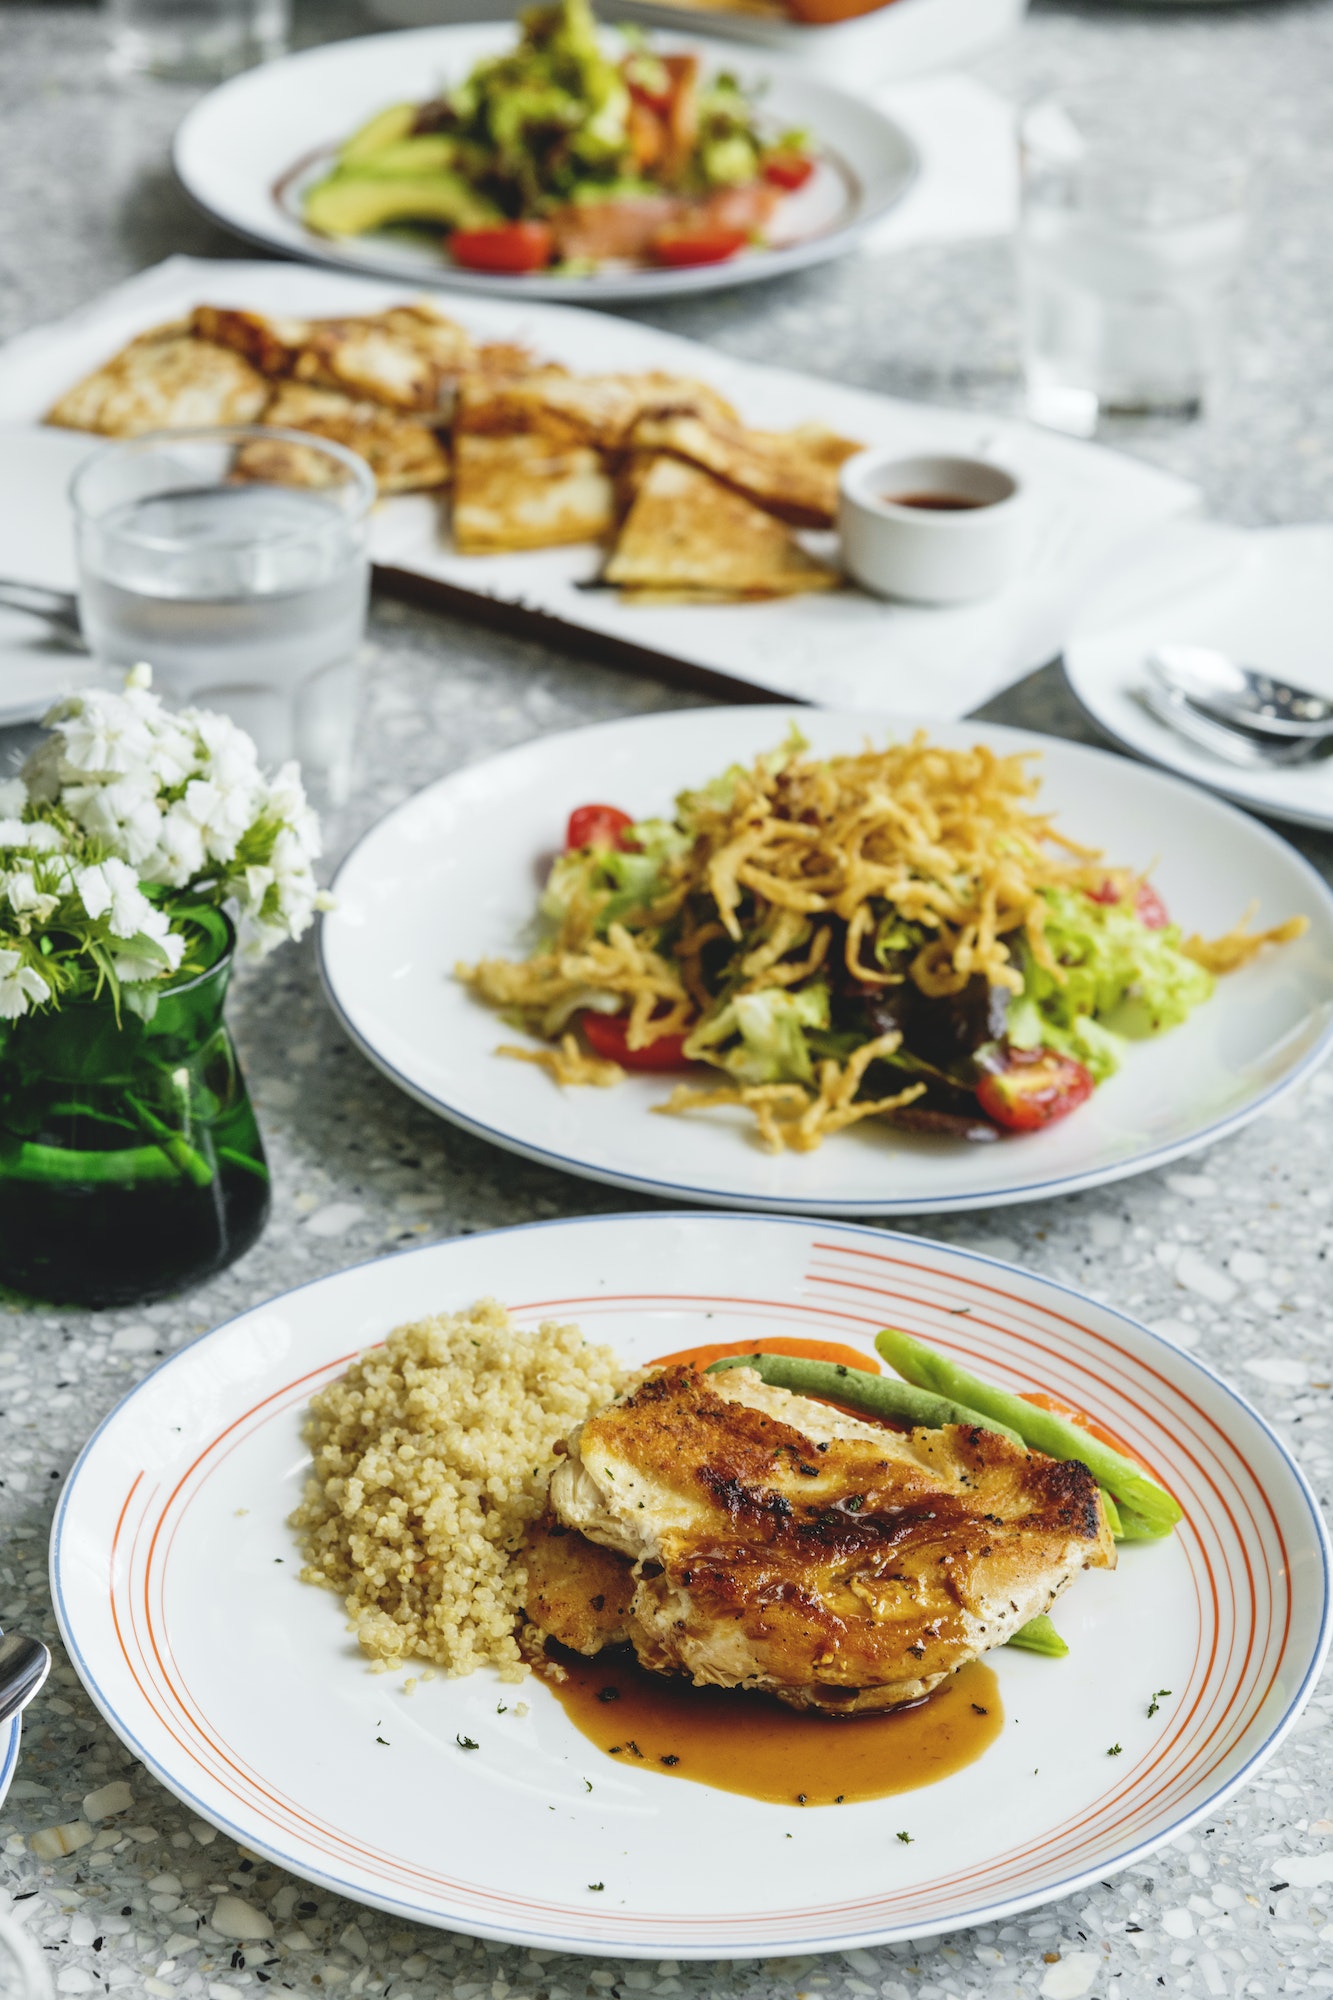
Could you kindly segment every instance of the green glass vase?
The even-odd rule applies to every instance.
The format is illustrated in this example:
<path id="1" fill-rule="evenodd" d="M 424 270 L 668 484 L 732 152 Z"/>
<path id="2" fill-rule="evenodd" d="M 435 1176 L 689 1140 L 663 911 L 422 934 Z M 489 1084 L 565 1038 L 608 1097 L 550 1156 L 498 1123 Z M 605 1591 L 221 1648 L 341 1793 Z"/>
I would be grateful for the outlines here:
<path id="1" fill-rule="evenodd" d="M 110 1307 L 144 1302 L 202 1280 L 232 1262 L 258 1239 L 269 1213 L 269 1178 L 260 1135 L 222 1009 L 233 962 L 234 932 L 224 916 L 204 912 L 207 969 L 164 989 L 138 1014 L 121 1001 L 119 1016 L 108 993 L 0 1024 L 0 1286 L 49 1303 Z"/>

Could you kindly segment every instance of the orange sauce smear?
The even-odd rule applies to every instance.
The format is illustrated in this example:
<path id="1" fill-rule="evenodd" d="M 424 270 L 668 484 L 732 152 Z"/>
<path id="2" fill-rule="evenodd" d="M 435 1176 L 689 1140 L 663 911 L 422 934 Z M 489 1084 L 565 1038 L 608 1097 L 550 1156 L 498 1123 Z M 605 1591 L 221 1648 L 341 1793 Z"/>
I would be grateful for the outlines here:
<path id="1" fill-rule="evenodd" d="M 761 1341 L 751 1340 L 697 1345 L 658 1357 L 646 1365 L 654 1367 L 687 1364 L 702 1372 L 716 1360 L 760 1352 L 778 1354 L 848 1366 L 870 1374 L 882 1373 L 879 1362 L 875 1356 L 839 1343 L 801 1337 L 765 1336 Z"/>
<path id="2" fill-rule="evenodd" d="M 927 1700 L 883 1716 L 842 1717 L 791 1710 L 765 1694 L 700 1686 L 648 1672 L 621 1649 L 590 1659 L 552 1647 L 569 1678 L 543 1677 L 577 1729 L 618 1763 L 777 1804 L 808 1806 L 854 1803 L 921 1788 L 975 1762 L 998 1736 L 1004 1723 L 999 1687 L 993 1669 L 978 1661 L 964 1666 Z"/>

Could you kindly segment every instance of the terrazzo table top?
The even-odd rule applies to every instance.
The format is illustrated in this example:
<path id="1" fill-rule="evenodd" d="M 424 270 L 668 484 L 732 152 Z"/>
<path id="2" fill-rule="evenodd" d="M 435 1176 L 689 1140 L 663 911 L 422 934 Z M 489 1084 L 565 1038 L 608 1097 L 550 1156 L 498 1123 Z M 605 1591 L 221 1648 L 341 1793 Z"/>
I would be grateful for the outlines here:
<path id="1" fill-rule="evenodd" d="M 918 1946 L 761 1962 L 629 1964 L 521 1951 L 398 1923 L 255 1862 L 160 1789 L 101 1722 L 59 1651 L 52 1683 L 29 1713 L 17 1779 L 0 1816 L 0 1911 L 11 1907 L 45 1948 L 58 1993 L 376 1995 L 392 2000 L 595 2000 L 642 1993 L 740 2000 L 1001 2000 L 1312 1994 L 1333 1990 L 1333 1680 L 1327 1680 L 1284 1749 L 1218 1818 L 1117 1879 L 1013 1922 Z M 60 1481 L 95 1423 L 162 1354 L 291 1284 L 425 1240 L 539 1218 L 627 1209 L 628 1197 L 531 1167 L 437 1122 L 398 1094 L 347 1046 L 321 1000 L 308 941 L 238 984 L 231 1012 L 276 1174 L 274 1216 L 264 1239 L 236 1268 L 184 1299 L 115 1314 L 0 1308 L 0 1624 L 56 1639 L 46 1578 L 46 1533 Z M 1158 70 L 1224 107 L 1251 130 L 1262 159 L 1260 206 L 1235 381 L 1225 408 L 1207 425 L 1127 442 L 1202 484 L 1213 512 L 1248 524 L 1326 518 L 1333 503 L 1332 11 L 1326 4 L 1170 10 L 1040 8 L 1017 45 L 977 65 L 1001 89 Z M 1265 1119 L 1185 1166 L 1058 1202 L 917 1225 L 925 1233 L 1011 1258 L 1110 1300 L 1223 1369 L 1288 1438 L 1326 1505 L 1333 1475 L 1329 1260 L 1333 1250 L 1333 1071 Z M 162 86 L 115 89 L 103 78 L 97 14 L 84 6 L 0 4 L 0 336 L 57 315 L 171 251 L 226 256 L 238 247 L 195 214 L 171 184 L 166 142 L 191 93 Z M 1006 248 L 979 243 L 852 261 L 780 285 L 662 308 L 656 321 L 744 354 L 911 396 L 1006 409 L 1017 397 L 1016 312 Z M 331 860 L 390 806 L 440 774 L 551 729 L 687 704 L 698 697 L 386 602 L 372 619 L 376 650 L 356 796 L 329 831 Z M 991 705 L 993 719 L 1089 737 L 1051 668 Z M 363 24 L 327 4 L 299 18 L 305 40 Z M 53 1860 L 51 1827 L 85 1825 L 78 1851 Z M 1333 874 L 1333 842 L 1301 836 L 1302 849 Z M 1286 1886 L 1293 1855 L 1326 1857 L 1297 1871 L 1316 1888 Z M 0 739 L 0 761 L 23 746 L 17 731 Z"/>

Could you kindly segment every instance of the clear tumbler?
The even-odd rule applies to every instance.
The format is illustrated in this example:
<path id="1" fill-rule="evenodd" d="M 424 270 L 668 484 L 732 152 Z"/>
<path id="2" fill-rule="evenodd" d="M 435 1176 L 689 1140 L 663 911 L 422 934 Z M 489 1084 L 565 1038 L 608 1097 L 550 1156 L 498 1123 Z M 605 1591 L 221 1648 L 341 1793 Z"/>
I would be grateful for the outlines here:
<path id="1" fill-rule="evenodd" d="M 104 0 L 112 68 L 122 74 L 150 74 L 172 79 L 205 82 L 218 80 L 284 52 L 290 28 L 290 0 Z"/>
<path id="2" fill-rule="evenodd" d="M 1027 409 L 1035 421 L 1076 435 L 1093 436 L 1103 418 L 1198 417 L 1215 394 L 1223 376 L 1245 234 L 1246 163 L 1236 147 L 1205 118 L 1149 89 L 1124 97 L 1110 89 L 1043 100 L 1027 112 L 1020 126 L 1022 205 L 1019 246 Z"/>

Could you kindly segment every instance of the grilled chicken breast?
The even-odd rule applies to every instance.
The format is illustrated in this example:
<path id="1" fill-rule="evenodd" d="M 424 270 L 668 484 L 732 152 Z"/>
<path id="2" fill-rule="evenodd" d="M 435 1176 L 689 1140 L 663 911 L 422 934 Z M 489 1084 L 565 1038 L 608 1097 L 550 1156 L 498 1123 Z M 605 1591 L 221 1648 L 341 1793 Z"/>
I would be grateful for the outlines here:
<path id="1" fill-rule="evenodd" d="M 1113 1566 L 1114 1549 L 1097 1485 L 1083 1465 L 1045 1458 L 987 1430 L 961 1426 L 899 1434 L 764 1384 L 751 1369 L 706 1376 L 680 1366 L 657 1373 L 572 1433 L 550 1488 L 550 1513 L 529 1558 L 528 1617 L 544 1633 L 584 1653 L 628 1636 L 645 1667 L 689 1674 L 696 1683 L 765 1689 L 792 1705 L 848 1713 L 889 1708 L 924 1697 L 962 1664 L 1001 1643 L 1051 1603 L 1084 1566 Z"/>

